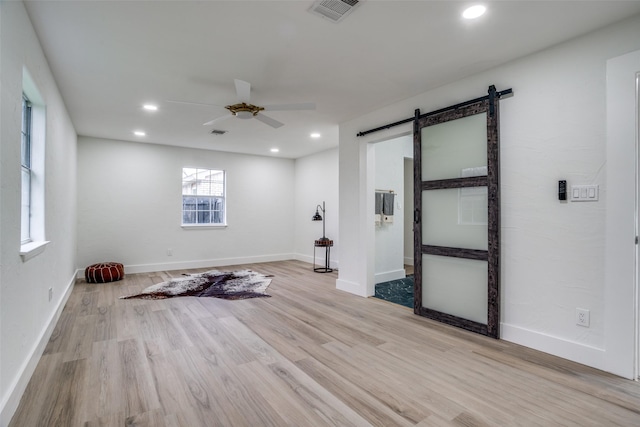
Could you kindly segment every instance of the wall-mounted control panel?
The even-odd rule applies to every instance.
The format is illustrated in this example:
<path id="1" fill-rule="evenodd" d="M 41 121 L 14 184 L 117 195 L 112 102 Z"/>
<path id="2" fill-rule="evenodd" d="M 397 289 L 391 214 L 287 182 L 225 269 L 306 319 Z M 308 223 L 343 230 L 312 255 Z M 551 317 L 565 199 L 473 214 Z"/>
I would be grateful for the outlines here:
<path id="1" fill-rule="evenodd" d="M 558 199 L 561 201 L 566 201 L 567 199 L 567 184 L 566 180 L 562 180 L 558 181 Z"/>
<path id="2" fill-rule="evenodd" d="M 599 185 L 572 185 L 570 193 L 570 200 L 573 202 L 577 202 L 598 201 L 599 197 Z"/>

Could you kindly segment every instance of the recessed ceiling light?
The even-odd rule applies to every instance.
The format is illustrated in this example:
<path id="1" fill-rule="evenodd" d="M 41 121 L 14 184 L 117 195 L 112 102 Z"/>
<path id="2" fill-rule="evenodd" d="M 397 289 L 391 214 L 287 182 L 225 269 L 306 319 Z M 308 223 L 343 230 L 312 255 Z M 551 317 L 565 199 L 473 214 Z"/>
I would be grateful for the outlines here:
<path id="1" fill-rule="evenodd" d="M 152 111 L 157 111 L 158 109 L 159 108 L 155 105 L 151 104 L 144 104 L 143 107 L 145 110 Z"/>
<path id="2" fill-rule="evenodd" d="M 272 148 L 269 150 L 273 153 L 275 153 L 279 152 L 279 149 L 278 148 Z"/>
<path id="3" fill-rule="evenodd" d="M 139 137 L 146 136 L 146 133 L 143 131 L 136 130 L 138 131 L 134 131 L 134 135 L 139 136 Z"/>
<path id="4" fill-rule="evenodd" d="M 463 11 L 462 16 L 466 19 L 475 19 L 483 15 L 486 11 L 486 7 L 483 5 L 475 5 L 468 8 Z"/>
<path id="5" fill-rule="evenodd" d="M 322 135 L 319 133 L 312 133 L 311 132 L 310 137 L 314 138 L 318 138 Z"/>

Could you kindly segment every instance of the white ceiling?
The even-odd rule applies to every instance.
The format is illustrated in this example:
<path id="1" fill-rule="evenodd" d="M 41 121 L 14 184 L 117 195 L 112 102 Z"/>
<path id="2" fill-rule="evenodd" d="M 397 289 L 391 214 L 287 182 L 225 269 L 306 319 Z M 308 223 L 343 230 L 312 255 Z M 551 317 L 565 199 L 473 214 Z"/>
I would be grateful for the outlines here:
<path id="1" fill-rule="evenodd" d="M 575 37 L 640 12 L 640 1 L 487 1 L 488 13 L 477 21 L 464 21 L 459 14 L 471 2 L 457 1 L 419 1 L 365 0 L 339 24 L 308 13 L 312 0 L 269 1 L 28 1 L 26 6 L 79 135 L 264 155 L 273 147 L 279 147 L 278 157 L 295 158 L 338 146 L 338 123 Z M 241 120 L 231 117 L 206 128 L 202 123 L 230 112 L 223 108 L 170 103 L 166 100 L 180 100 L 224 106 L 236 102 L 234 78 L 252 83 L 251 102 L 258 105 L 309 102 L 316 102 L 316 111 L 268 111 L 267 115 L 286 124 L 276 130 L 256 120 Z M 155 114 L 142 110 L 142 103 L 155 102 L 160 108 Z M 229 131 L 223 137 L 209 134 L 213 128 Z M 132 135 L 137 128 L 147 132 L 143 139 Z M 322 137 L 314 140 L 309 137 L 310 132 L 320 132 Z"/>

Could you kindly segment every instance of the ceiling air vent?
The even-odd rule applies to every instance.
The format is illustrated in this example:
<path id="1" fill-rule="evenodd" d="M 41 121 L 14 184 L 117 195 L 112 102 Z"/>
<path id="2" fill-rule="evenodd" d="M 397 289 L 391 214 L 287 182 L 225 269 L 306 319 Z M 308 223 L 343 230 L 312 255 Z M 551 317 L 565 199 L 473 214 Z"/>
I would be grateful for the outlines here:
<path id="1" fill-rule="evenodd" d="M 360 2 L 359 0 L 316 0 L 312 5 L 309 10 L 312 13 L 335 22 L 339 22 L 353 10 Z"/>
<path id="2" fill-rule="evenodd" d="M 228 132 L 225 130 L 223 130 L 213 129 L 210 133 L 214 135 L 223 135 Z"/>

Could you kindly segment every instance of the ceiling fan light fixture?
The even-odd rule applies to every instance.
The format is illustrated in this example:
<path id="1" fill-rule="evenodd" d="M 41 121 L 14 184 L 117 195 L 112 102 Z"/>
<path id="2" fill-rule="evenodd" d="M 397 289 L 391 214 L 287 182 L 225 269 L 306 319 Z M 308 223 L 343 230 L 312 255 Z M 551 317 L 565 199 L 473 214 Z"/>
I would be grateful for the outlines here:
<path id="1" fill-rule="evenodd" d="M 253 118 L 270 126 L 275 129 L 284 125 L 284 124 L 272 118 L 260 113 L 266 110 L 280 111 L 299 110 L 315 110 L 315 103 L 289 104 L 283 104 L 267 106 L 259 106 L 249 103 L 250 89 L 250 83 L 236 79 L 235 80 L 238 103 L 224 106 L 228 110 L 232 116 L 244 120 Z M 205 126 L 209 126 L 229 116 L 221 116 L 202 124 Z M 190 104 L 210 106 L 214 104 L 206 104 L 186 102 Z M 183 102 L 181 101 L 171 101 L 174 102 Z"/>
<path id="2" fill-rule="evenodd" d="M 256 106 L 252 104 L 242 103 L 225 106 L 225 108 L 229 110 L 233 115 L 241 119 L 249 119 L 257 115 L 261 111 L 265 109 L 262 107 Z"/>

